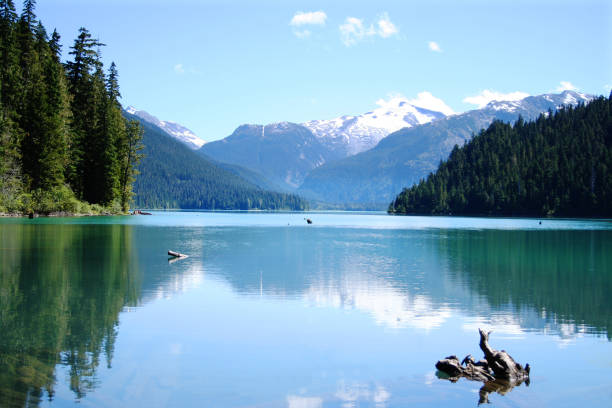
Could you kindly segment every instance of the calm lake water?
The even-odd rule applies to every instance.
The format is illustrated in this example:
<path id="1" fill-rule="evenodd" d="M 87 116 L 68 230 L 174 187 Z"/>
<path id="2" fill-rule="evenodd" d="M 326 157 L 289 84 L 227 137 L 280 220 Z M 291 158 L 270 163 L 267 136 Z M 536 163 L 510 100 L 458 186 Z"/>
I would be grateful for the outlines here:
<path id="1" fill-rule="evenodd" d="M 278 407 L 301 408 L 340 407 L 476 406 L 483 395 L 495 406 L 612 406 L 612 221 L 463 218 L 437 217 L 399 217 L 367 213 L 237 213 L 157 212 L 151 216 L 0 220 L 0 406 L 161 407 Z M 507 350 L 518 362 L 531 364 L 531 384 L 485 395 L 480 382 L 452 382 L 436 377 L 435 361 L 451 354 L 480 357 L 478 327 L 494 330 L 489 341 L 494 348 Z M 168 248 L 188 254 L 188 258 L 169 263 Z M 312 217 L 313 225 L 306 225 L 303 217 Z"/>

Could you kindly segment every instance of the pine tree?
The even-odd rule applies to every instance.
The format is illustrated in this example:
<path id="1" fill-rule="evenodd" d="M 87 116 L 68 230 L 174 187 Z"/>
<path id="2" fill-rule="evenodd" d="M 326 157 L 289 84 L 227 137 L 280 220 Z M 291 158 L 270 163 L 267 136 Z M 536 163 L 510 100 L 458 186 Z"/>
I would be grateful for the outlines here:
<path id="1" fill-rule="evenodd" d="M 135 120 L 127 121 L 126 127 L 125 138 L 119 140 L 118 150 L 119 156 L 119 167 L 120 171 L 119 186 L 120 201 L 122 210 L 127 211 L 133 196 L 132 186 L 138 173 L 137 166 L 144 155 L 139 152 L 144 148 L 142 141 L 144 131 L 139 122 Z"/>
<path id="2" fill-rule="evenodd" d="M 107 79 L 100 56 L 100 48 L 104 45 L 92 38 L 86 28 L 81 28 L 69 54 L 74 58 L 63 66 L 60 61 L 61 47 L 59 34 L 55 30 L 49 39 L 46 30 L 35 14 L 36 0 L 24 0 L 22 14 L 18 17 L 12 0 L 0 0 L 0 211 L 51 211 L 59 205 L 68 205 L 70 212 L 80 205 L 75 199 L 73 190 L 79 198 L 96 204 L 111 205 L 129 202 L 141 138 L 139 130 L 131 127 L 129 133 L 121 109 L 117 70 L 115 64 L 111 65 Z"/>
<path id="3" fill-rule="evenodd" d="M 70 117 L 66 83 L 63 68 L 59 62 L 59 36 L 55 30 L 49 43 L 44 42 L 46 36 L 37 35 L 43 58 L 42 62 L 46 85 L 45 96 L 46 101 L 45 122 L 45 132 L 42 137 L 42 149 L 39 163 L 41 176 L 40 183 L 41 187 L 46 189 L 63 184 L 65 180 L 64 171 L 65 167 L 68 162 L 67 147 L 69 140 L 69 129 L 68 124 Z"/>
<path id="4" fill-rule="evenodd" d="M 36 20 L 34 13 L 34 2 L 26 2 L 24 9 L 18 23 L 19 63 L 21 68 L 23 93 L 17 108 L 19 126 L 23 131 L 23 135 L 20 141 L 20 151 L 25 185 L 30 189 L 40 188 L 40 168 L 39 163 L 42 146 L 42 138 L 45 131 L 45 121 L 44 112 L 47 108 L 47 102 L 45 96 L 45 83 L 42 70 L 40 54 L 44 52 L 44 45 L 46 41 L 46 34 L 41 26 L 37 26 L 41 31 L 36 33 L 33 25 Z M 40 44 L 36 50 L 37 40 L 34 35 L 40 36 Z"/>
<path id="5" fill-rule="evenodd" d="M 15 111 L 19 97 L 20 80 L 19 57 L 16 36 L 17 14 L 12 0 L 0 0 L 0 101 L 2 105 L 2 120 L 10 119 L 14 120 L 16 115 Z"/>
<path id="6" fill-rule="evenodd" d="M 100 94 L 99 83 L 96 90 L 94 72 L 99 71 L 100 60 L 98 50 L 103 44 L 92 38 L 87 29 L 80 27 L 78 36 L 73 45 L 69 54 L 74 56 L 74 60 L 66 63 L 66 72 L 68 80 L 69 90 L 72 96 L 71 109 L 73 118 L 71 127 L 73 135 L 70 153 L 71 161 L 68 171 L 68 179 L 78 197 L 93 202 L 91 195 L 96 193 L 89 187 L 93 181 L 87 179 L 91 172 L 91 167 L 98 164 L 91 162 L 95 159 L 92 151 L 96 150 L 97 141 L 96 137 L 99 104 L 96 97 Z"/>
<path id="7" fill-rule="evenodd" d="M 20 75 L 18 51 L 16 41 L 16 28 L 17 16 L 13 0 L 0 0 L 0 211 L 12 211 L 18 206 L 18 198 L 22 191 L 20 160 L 18 148 L 18 143 L 22 132 L 14 122 L 17 116 L 16 109 L 18 102 Z"/>

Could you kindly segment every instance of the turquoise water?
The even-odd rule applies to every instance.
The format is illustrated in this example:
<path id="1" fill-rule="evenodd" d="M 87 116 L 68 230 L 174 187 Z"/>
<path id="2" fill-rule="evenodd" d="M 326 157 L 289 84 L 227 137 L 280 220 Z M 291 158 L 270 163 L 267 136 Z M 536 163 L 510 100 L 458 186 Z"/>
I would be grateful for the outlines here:
<path id="1" fill-rule="evenodd" d="M 241 213 L 155 212 L 153 216 L 19 219 L 0 219 L 0 406 L 20 406 L 267 407 L 342 407 L 477 406 L 482 383 L 461 380 L 455 384 L 437 377 L 434 362 L 450 354 L 480 356 L 477 328 L 491 329 L 491 346 L 508 351 L 517 361 L 532 365 L 531 384 L 487 396 L 493 406 L 612 406 L 612 222 L 605 220 L 560 220 L 429 217 L 400 217 L 366 213 Z M 166 253 L 169 248 L 190 255 L 171 263 Z"/>

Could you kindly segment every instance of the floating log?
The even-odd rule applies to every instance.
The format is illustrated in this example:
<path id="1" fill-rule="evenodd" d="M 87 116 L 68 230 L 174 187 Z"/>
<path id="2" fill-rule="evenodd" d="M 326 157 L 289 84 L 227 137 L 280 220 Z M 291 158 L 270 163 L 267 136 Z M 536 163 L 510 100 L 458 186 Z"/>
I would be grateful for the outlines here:
<path id="1" fill-rule="evenodd" d="M 183 258 L 188 256 L 188 255 L 177 252 L 176 251 L 168 250 L 168 255 L 177 258 Z"/>
<path id="2" fill-rule="evenodd" d="M 131 215 L 152 215 L 151 213 L 142 211 L 140 210 L 134 210 Z"/>
<path id="3" fill-rule="evenodd" d="M 449 356 L 437 362 L 435 366 L 443 374 L 438 376 L 456 383 L 462 377 L 469 380 L 485 382 L 479 393 L 479 404 L 484 403 L 488 403 L 488 395 L 492 392 L 496 392 L 502 395 L 524 382 L 529 386 L 529 379 L 530 367 L 527 363 L 524 368 L 518 363 L 504 350 L 498 351 L 492 348 L 488 343 L 490 333 L 479 328 L 480 340 L 479 345 L 484 354 L 485 359 L 475 362 L 471 355 L 467 355 L 460 364 L 458 357 L 454 355 Z"/>
<path id="4" fill-rule="evenodd" d="M 306 218 L 307 225 L 308 224 L 312 224 L 312 220 L 310 218 Z"/>

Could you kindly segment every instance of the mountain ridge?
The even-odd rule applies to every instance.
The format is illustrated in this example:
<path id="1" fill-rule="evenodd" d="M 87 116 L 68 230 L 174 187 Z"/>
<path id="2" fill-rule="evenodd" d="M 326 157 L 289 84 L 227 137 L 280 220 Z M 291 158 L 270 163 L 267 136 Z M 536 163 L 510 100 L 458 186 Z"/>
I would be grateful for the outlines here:
<path id="1" fill-rule="evenodd" d="M 128 106 L 125 111 L 130 114 L 136 116 L 145 121 L 156 126 L 164 131 L 174 138 L 183 143 L 193 150 L 196 150 L 202 147 L 205 143 L 205 141 L 198 137 L 194 132 L 182 125 L 171 121 L 164 121 L 160 120 L 155 116 L 143 110 L 139 110 L 132 106 Z"/>
<path id="2" fill-rule="evenodd" d="M 299 124 L 287 122 L 280 122 L 275 124 L 263 125 L 244 124 L 240 126 L 229 136 L 223 139 L 205 144 L 198 152 L 220 162 L 240 166 L 261 174 L 270 181 L 290 191 L 298 188 L 309 171 L 328 161 L 337 159 L 341 157 L 320 142 L 309 129 Z"/>
<path id="3" fill-rule="evenodd" d="M 386 101 L 378 101 L 379 108 L 359 115 L 344 115 L 337 118 L 326 120 L 312 120 L 301 124 L 310 129 L 315 136 L 324 144 L 335 150 L 341 151 L 347 157 L 371 149 L 386 136 L 402 128 L 420 125 L 445 117 L 444 113 L 421 107 L 402 97 L 396 97 Z"/>
<path id="4" fill-rule="evenodd" d="M 327 163 L 320 167 L 311 171 L 297 191 L 305 197 L 323 202 L 351 204 L 379 203 L 380 209 L 386 208 L 386 204 L 405 187 L 411 186 L 436 168 L 440 160 L 446 159 L 455 145 L 461 145 L 496 119 L 513 123 L 520 115 L 525 119 L 533 119 L 549 110 L 553 111 L 564 105 L 590 101 L 593 97 L 572 91 L 565 91 L 559 94 L 548 94 L 527 97 L 519 101 L 492 101 L 483 108 L 445 117 L 420 126 L 402 129 L 389 135 L 383 139 L 372 149 L 332 163 Z"/>

